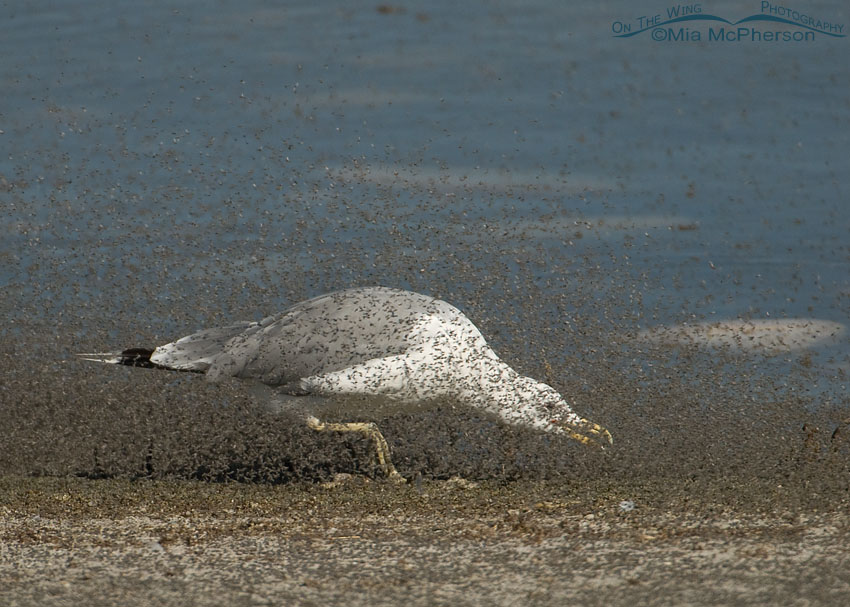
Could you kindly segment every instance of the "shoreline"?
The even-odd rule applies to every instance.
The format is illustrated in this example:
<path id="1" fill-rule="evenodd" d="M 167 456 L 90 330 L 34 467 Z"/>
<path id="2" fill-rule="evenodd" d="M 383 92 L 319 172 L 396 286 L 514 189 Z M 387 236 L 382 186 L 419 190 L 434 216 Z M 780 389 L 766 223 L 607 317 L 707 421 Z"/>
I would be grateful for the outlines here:
<path id="1" fill-rule="evenodd" d="M 715 502 L 663 491 L 663 485 L 620 487 L 597 483 L 427 481 L 401 486 L 341 474 L 333 483 L 280 485 L 214 484 L 191 481 L 144 481 L 1 477 L 3 557 L 0 561 L 0 601 L 12 605 L 113 604 L 118 596 L 122 605 L 213 605 L 312 604 L 340 602 L 351 605 L 524 604 L 670 604 L 836 604 L 850 593 L 850 572 L 845 547 L 850 536 L 850 515 L 839 491 L 816 508 L 780 503 L 772 510 L 723 492 L 715 493 Z M 636 497 L 633 511 L 619 508 L 619 498 L 628 493 Z"/>

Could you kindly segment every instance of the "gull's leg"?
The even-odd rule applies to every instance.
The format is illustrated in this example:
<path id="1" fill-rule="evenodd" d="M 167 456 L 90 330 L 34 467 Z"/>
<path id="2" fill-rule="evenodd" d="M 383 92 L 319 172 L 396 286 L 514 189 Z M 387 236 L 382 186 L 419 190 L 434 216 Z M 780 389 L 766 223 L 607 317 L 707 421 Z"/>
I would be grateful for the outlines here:
<path id="1" fill-rule="evenodd" d="M 398 473 L 391 461 L 389 446 L 375 423 L 369 422 L 331 423 L 324 423 L 313 417 L 309 417 L 306 424 L 312 429 L 318 431 L 349 432 L 360 433 L 372 440 L 379 465 L 386 476 L 390 479 L 397 482 L 406 482 L 403 476 Z"/>

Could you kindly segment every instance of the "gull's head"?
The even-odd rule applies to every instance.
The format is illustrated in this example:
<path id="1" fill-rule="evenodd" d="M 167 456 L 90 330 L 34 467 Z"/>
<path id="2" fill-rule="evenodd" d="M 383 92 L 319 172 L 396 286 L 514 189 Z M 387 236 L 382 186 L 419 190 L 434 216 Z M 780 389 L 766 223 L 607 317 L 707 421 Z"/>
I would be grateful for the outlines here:
<path id="1" fill-rule="evenodd" d="M 551 386 L 528 377 L 517 375 L 511 383 L 510 394 L 504 394 L 499 403 L 499 415 L 509 423 L 517 425 L 525 425 L 549 432 L 563 434 L 584 444 L 604 448 L 614 443 L 612 437 L 605 428 L 576 414 L 564 398 Z"/>

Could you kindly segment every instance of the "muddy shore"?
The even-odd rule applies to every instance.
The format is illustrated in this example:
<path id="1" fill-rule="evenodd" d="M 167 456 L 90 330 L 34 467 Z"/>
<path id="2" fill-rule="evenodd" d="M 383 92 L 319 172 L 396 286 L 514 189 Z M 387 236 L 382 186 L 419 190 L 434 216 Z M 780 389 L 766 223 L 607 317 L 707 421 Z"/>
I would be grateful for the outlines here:
<path id="1" fill-rule="evenodd" d="M 605 483 L 419 481 L 404 486 L 344 475 L 328 483 L 297 483 L 275 486 L 181 482 L 4 477 L 0 482 L 2 557 L 0 561 L 0 602 L 9 605 L 255 605 L 278 604 L 418 605 L 693 604 L 736 604 L 835 605 L 850 596 L 850 557 L 846 549 L 850 531 L 846 502 L 823 508 L 800 508 L 782 501 L 782 487 L 752 486 L 714 493 L 714 501 L 684 500 L 659 485 L 612 486 Z"/>
<path id="2" fill-rule="evenodd" d="M 398 413 L 378 421 L 391 446 L 396 467 L 410 480 L 404 486 L 381 480 L 371 461 L 368 441 L 316 433 L 259 411 L 239 383 L 212 385 L 201 378 L 66 364 L 14 356 L 12 343 L 2 357 L 0 452 L 0 604 L 7 605 L 477 605 L 753 605 L 837 605 L 850 597 L 848 428 L 843 411 L 809 412 L 775 391 L 747 392 L 757 404 L 745 404 L 737 383 L 700 380 L 711 392 L 695 392 L 692 381 L 648 391 L 611 372 L 594 398 L 594 417 L 605 421 L 616 437 L 610 453 L 595 452 L 569 440 L 553 440 L 532 431 L 504 426 L 447 405 L 428 411 Z M 623 408 L 635 394 L 643 395 L 640 407 Z"/>

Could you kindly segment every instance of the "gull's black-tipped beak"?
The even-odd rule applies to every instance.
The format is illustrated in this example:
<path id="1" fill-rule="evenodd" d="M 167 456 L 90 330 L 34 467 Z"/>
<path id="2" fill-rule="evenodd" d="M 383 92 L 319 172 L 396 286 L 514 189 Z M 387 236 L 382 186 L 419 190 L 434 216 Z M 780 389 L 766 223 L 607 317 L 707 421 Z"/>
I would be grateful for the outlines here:
<path id="1" fill-rule="evenodd" d="M 577 421 L 565 422 L 559 422 L 559 424 L 571 438 L 583 444 L 604 449 L 613 445 L 613 438 L 609 431 L 600 425 L 585 419 L 581 418 Z"/>

